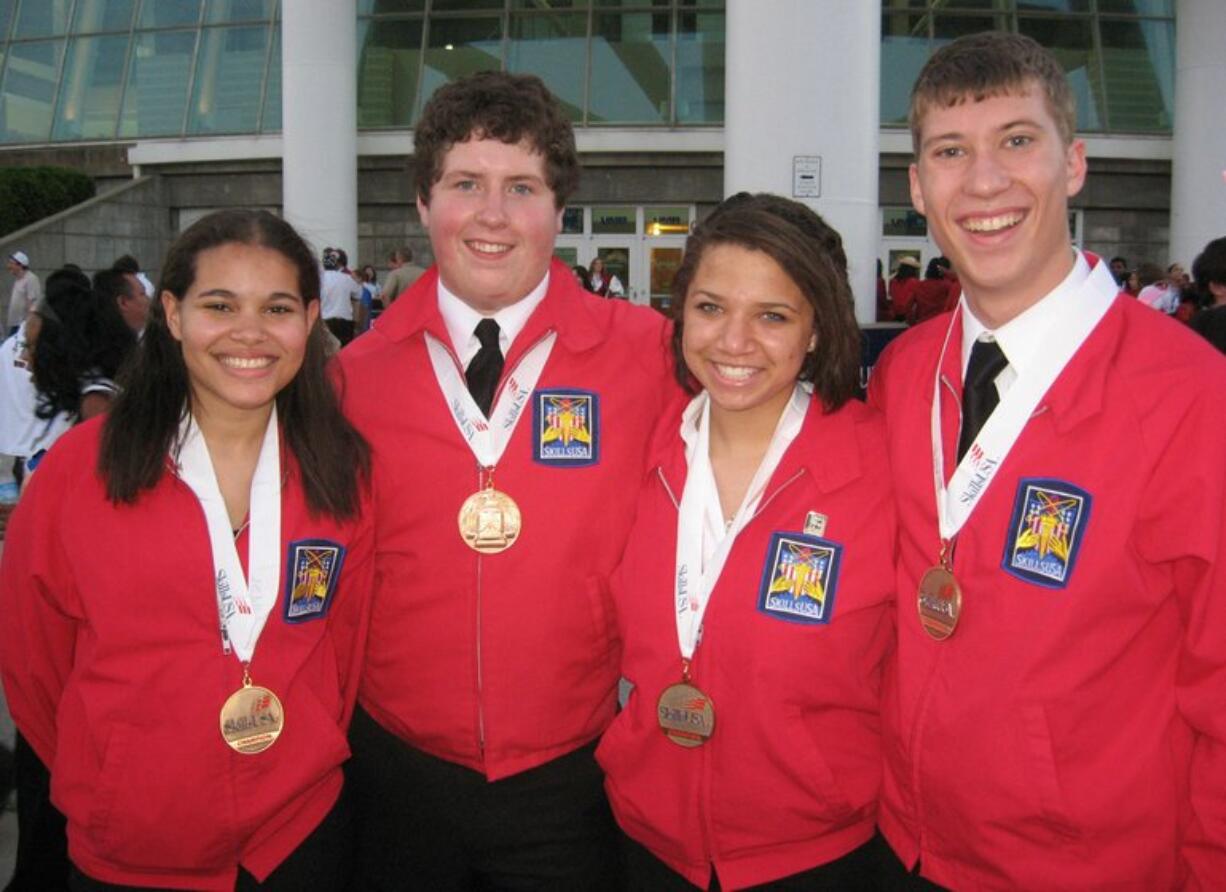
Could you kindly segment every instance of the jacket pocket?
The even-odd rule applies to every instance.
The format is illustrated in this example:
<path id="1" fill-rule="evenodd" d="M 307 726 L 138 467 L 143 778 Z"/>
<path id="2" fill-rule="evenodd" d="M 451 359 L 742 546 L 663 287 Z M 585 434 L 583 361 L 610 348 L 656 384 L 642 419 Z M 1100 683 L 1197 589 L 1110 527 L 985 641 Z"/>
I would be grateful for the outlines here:
<path id="1" fill-rule="evenodd" d="M 1059 778 L 1055 748 L 1046 712 L 1043 706 L 1034 704 L 1020 706 L 1019 713 L 1021 740 L 1029 768 L 1031 787 L 1037 799 L 1041 818 L 1053 832 L 1070 839 L 1076 838 L 1080 835 L 1069 815 Z"/>
<path id="2" fill-rule="evenodd" d="M 593 632 L 593 640 L 600 663 L 616 649 L 618 641 L 616 631 L 614 608 L 607 578 L 600 576 L 591 576 L 584 582 L 585 598 Z"/>

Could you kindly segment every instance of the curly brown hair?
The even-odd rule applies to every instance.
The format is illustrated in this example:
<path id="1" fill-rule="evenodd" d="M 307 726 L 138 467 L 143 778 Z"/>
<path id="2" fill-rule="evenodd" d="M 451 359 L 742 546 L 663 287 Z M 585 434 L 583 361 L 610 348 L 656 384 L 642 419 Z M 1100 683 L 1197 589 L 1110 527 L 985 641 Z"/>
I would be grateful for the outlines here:
<path id="1" fill-rule="evenodd" d="M 815 349 L 806 355 L 797 380 L 811 382 L 826 411 L 834 411 L 857 393 L 862 340 L 854 314 L 854 302 L 848 276 L 848 266 L 840 235 L 815 212 L 805 205 L 773 194 L 741 192 L 725 200 L 687 239 L 683 260 L 672 284 L 674 374 L 683 387 L 693 394 L 698 387 L 685 362 L 682 348 L 685 304 L 688 290 L 708 248 L 728 244 L 767 254 L 788 275 L 814 308 Z"/>
<path id="2" fill-rule="evenodd" d="M 525 141 L 545 159 L 546 182 L 554 194 L 556 208 L 562 208 L 578 186 L 580 168 L 572 126 L 557 100 L 537 76 L 495 71 L 484 71 L 441 87 L 427 103 L 414 132 L 415 149 L 413 167 L 416 193 L 424 205 L 429 205 L 432 186 L 441 178 L 445 157 L 453 145 L 473 138 L 498 140 L 511 145 Z"/>

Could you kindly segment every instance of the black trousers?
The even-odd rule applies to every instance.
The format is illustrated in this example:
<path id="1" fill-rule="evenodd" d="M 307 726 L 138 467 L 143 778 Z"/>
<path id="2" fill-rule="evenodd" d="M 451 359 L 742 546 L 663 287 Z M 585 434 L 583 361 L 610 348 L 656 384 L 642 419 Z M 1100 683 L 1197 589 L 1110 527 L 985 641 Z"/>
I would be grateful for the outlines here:
<path id="1" fill-rule="evenodd" d="M 898 862 L 879 833 L 868 842 L 836 860 L 787 877 L 751 887 L 758 892 L 876 892 L 887 887 L 882 885 L 883 871 L 890 858 Z M 627 882 L 625 888 L 631 892 L 693 892 L 700 889 L 716 892 L 721 888 L 713 870 L 708 886 L 694 886 L 637 842 L 623 835 Z"/>
<path id="2" fill-rule="evenodd" d="M 347 345 L 353 338 L 354 334 L 354 322 L 351 320 L 347 320 L 339 318 L 329 318 L 324 320 L 327 327 L 343 346 Z"/>
<path id="3" fill-rule="evenodd" d="M 305 889 L 314 892 L 344 892 L 349 886 L 352 874 L 355 843 L 353 813 L 348 792 L 342 791 L 340 799 L 312 833 L 261 883 L 251 874 L 240 866 L 234 892 L 300 892 Z M 148 887 L 127 886 L 107 883 L 89 877 L 72 865 L 67 888 L 73 892 L 170 892 Z"/>
<path id="4" fill-rule="evenodd" d="M 594 743 L 538 767 L 495 782 L 469 769 L 426 754 L 403 743 L 358 708 L 349 734 L 353 756 L 346 768 L 359 819 L 358 865 L 353 890 L 431 890 L 614 890 L 622 887 L 618 834 L 603 789 L 603 776 L 593 757 Z"/>

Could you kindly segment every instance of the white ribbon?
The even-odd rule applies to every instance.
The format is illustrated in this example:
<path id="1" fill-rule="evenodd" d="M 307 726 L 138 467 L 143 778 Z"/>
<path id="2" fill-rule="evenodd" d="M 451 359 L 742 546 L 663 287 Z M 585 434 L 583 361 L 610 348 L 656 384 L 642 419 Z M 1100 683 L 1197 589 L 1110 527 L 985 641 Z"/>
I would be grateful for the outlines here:
<path id="1" fill-rule="evenodd" d="M 703 619 L 712 593 L 737 537 L 753 517 L 765 489 L 788 448 L 802 427 L 811 397 L 803 386 L 797 385 L 777 424 L 771 440 L 731 524 L 725 528 L 718 490 L 710 460 L 710 400 L 705 391 L 694 398 L 683 415 L 682 436 L 686 440 L 687 478 L 678 509 L 675 582 L 674 586 L 676 623 L 681 656 L 686 661 L 691 659 L 698 643 Z M 685 425 L 699 415 L 696 435 L 690 432 Z"/>
<path id="2" fill-rule="evenodd" d="M 193 490 L 203 509 L 209 534 L 214 568 L 214 579 L 224 652 L 229 653 L 231 645 L 242 664 L 250 663 L 259 637 L 278 595 L 280 582 L 281 514 L 280 443 L 276 408 L 273 404 L 250 489 L 248 541 L 248 574 L 244 576 L 228 514 L 205 439 L 194 417 L 190 415 L 181 424 L 181 444 L 177 458 L 179 476 Z"/>
<path id="3" fill-rule="evenodd" d="M 1118 286 L 1103 262 L 1093 267 L 1058 319 L 1045 333 L 1032 366 L 1009 387 L 956 468 L 947 486 L 945 481 L 942 439 L 940 381 L 945 352 L 948 348 L 957 314 L 953 314 L 938 361 L 931 414 L 931 435 L 935 491 L 940 535 L 943 542 L 951 540 L 961 529 L 986 491 L 1043 397 L 1071 359 L 1110 308 L 1118 292 Z"/>
<path id="4" fill-rule="evenodd" d="M 436 338 L 426 333 L 426 345 L 436 378 L 460 433 L 482 468 L 493 468 L 502 455 L 545 366 L 557 336 L 551 330 L 527 352 L 501 386 L 488 421 L 471 396 L 456 357 Z"/>

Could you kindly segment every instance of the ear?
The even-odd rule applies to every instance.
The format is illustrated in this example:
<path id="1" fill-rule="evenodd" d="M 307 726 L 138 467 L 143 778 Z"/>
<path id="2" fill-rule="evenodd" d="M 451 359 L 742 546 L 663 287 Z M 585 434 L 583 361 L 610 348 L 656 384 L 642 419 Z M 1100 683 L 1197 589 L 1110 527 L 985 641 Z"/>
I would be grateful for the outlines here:
<path id="1" fill-rule="evenodd" d="M 806 353 L 812 353 L 816 352 L 818 342 L 816 332 L 814 332 L 811 336 L 809 343 L 806 349 Z"/>
<path id="2" fill-rule="evenodd" d="M 306 307 L 306 314 L 308 331 L 313 328 L 319 319 L 321 308 L 321 300 L 317 299 L 309 302 Z"/>
<path id="3" fill-rule="evenodd" d="M 1066 150 L 1066 172 L 1067 182 L 1066 195 L 1071 197 L 1079 193 L 1084 184 L 1087 173 L 1086 148 L 1084 141 L 1080 139 L 1074 139 Z"/>
<path id="4" fill-rule="evenodd" d="M 917 163 L 911 163 L 909 166 L 909 179 L 911 199 L 914 207 L 921 215 L 926 215 L 925 207 Z"/>
<path id="5" fill-rule="evenodd" d="M 180 302 L 170 291 L 164 290 L 161 294 L 162 307 L 166 317 L 168 329 L 176 340 L 182 341 L 180 310 Z"/>
<path id="6" fill-rule="evenodd" d="M 416 199 L 416 206 L 418 211 L 422 226 L 428 230 L 429 226 L 429 208 L 419 195 Z"/>
<path id="7" fill-rule="evenodd" d="M 561 234 L 562 230 L 565 207 L 563 207 L 558 209 L 555 223 L 555 234 Z"/>

